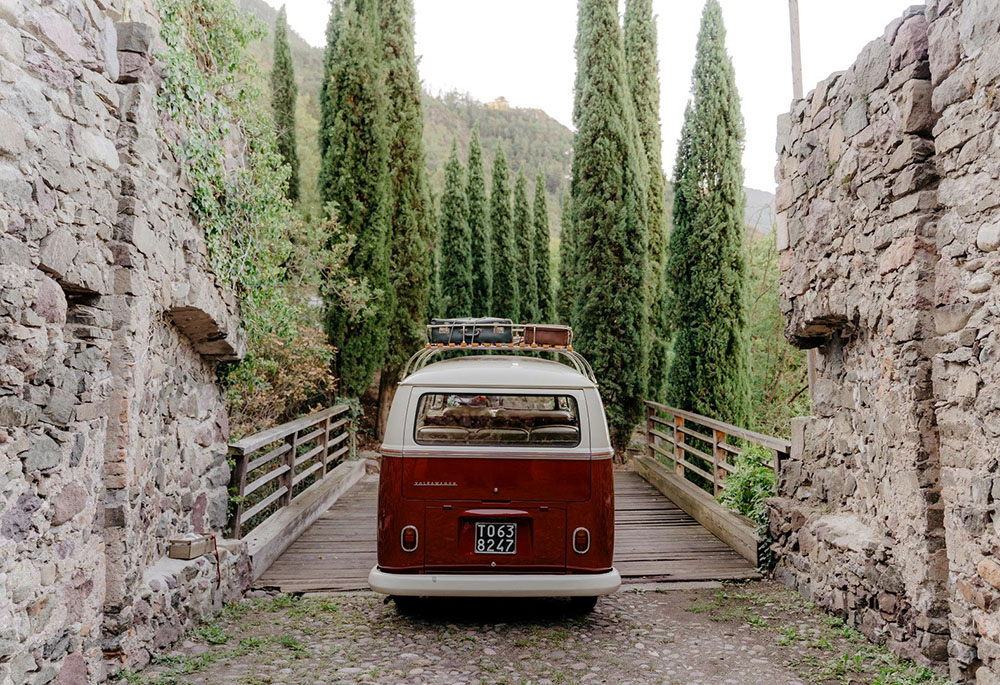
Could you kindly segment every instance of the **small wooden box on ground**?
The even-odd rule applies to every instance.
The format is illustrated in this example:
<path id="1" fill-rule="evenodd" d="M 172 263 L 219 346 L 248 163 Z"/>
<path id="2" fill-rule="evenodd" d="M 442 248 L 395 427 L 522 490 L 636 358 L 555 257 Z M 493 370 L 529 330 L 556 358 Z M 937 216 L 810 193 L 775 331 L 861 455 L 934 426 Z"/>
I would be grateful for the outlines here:
<path id="1" fill-rule="evenodd" d="M 169 548 L 168 555 L 170 558 L 188 560 L 197 558 L 213 550 L 211 536 L 192 533 L 169 539 Z"/>

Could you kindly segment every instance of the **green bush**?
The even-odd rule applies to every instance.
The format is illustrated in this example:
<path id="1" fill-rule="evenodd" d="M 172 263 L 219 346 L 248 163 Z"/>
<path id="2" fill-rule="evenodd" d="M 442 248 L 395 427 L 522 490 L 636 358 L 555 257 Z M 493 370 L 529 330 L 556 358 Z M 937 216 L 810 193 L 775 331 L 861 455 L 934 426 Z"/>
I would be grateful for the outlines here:
<path id="1" fill-rule="evenodd" d="M 718 498 L 719 502 L 729 509 L 745 516 L 755 523 L 759 538 L 758 551 L 758 567 L 763 571 L 768 571 L 773 565 L 773 556 L 770 547 L 772 541 L 769 534 L 767 498 L 776 495 L 776 478 L 772 463 L 773 456 L 769 450 L 758 445 L 750 445 L 735 460 L 735 471 L 725 480 L 726 488 Z"/>
<path id="2" fill-rule="evenodd" d="M 747 517 L 759 525 L 767 525 L 767 511 L 766 498 L 774 496 L 776 483 L 775 473 L 771 464 L 772 454 L 767 449 L 753 444 L 735 459 L 735 471 L 725 480 L 726 488 L 719 496 L 720 503 L 730 509 Z"/>

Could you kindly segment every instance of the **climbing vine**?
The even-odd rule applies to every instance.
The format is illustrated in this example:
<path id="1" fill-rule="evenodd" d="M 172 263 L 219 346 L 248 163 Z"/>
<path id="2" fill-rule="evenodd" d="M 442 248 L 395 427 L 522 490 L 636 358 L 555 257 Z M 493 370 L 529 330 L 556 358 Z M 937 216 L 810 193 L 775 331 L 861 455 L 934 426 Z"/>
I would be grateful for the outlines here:
<path id="1" fill-rule="evenodd" d="M 264 37 L 264 25 L 240 11 L 232 0 L 157 0 L 161 18 L 163 81 L 158 97 L 163 120 L 161 134 L 181 164 L 191 188 L 190 211 L 205 233 L 210 266 L 222 285 L 232 290 L 239 300 L 249 349 L 242 363 L 222 367 L 221 374 L 228 396 L 233 435 L 242 435 L 288 420 L 334 400 L 336 381 L 329 369 L 335 351 L 322 333 L 322 310 L 317 297 L 320 290 L 333 292 L 341 309 L 364 314 L 372 298 L 366 282 L 348 278 L 344 267 L 354 242 L 333 219 L 304 220 L 286 195 L 290 173 L 278 150 L 275 131 L 258 66 L 248 50 L 250 43 Z M 336 217 L 335 208 L 330 207 L 326 216 Z"/>
<path id="2" fill-rule="evenodd" d="M 161 35 L 167 48 L 159 55 L 163 63 L 163 83 L 159 93 L 160 108 L 176 126 L 164 127 L 164 136 L 182 165 L 192 188 L 191 211 L 205 232 L 211 267 L 221 282 L 231 287 L 242 303 L 244 325 L 251 345 L 268 334 L 290 335 L 293 311 L 283 288 L 283 267 L 292 250 L 287 228 L 301 221 L 285 194 L 289 173 L 277 151 L 273 126 L 263 102 L 257 66 L 248 56 L 248 44 L 263 37 L 264 26 L 240 12 L 231 0 L 159 0 Z"/>

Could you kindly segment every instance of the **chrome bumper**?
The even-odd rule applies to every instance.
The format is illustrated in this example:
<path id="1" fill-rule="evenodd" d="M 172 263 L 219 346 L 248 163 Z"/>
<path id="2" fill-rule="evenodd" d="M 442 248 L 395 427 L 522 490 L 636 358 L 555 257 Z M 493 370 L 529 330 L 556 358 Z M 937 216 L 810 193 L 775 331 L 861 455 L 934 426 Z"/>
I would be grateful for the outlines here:
<path id="1" fill-rule="evenodd" d="M 609 572 L 593 574 L 505 574 L 387 573 L 374 566 L 367 579 L 373 591 L 389 595 L 412 596 L 518 597 L 554 597 L 607 595 L 617 591 L 621 583 L 619 572 L 613 568 Z"/>

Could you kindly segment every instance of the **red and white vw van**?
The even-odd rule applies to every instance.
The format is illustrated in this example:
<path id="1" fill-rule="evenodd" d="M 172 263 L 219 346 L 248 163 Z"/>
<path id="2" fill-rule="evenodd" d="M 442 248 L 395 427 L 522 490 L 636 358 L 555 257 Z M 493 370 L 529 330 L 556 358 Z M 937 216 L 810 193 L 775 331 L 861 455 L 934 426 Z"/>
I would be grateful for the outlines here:
<path id="1" fill-rule="evenodd" d="M 382 452 L 378 510 L 378 557 L 368 579 L 374 591 L 398 597 L 433 596 L 571 597 L 579 610 L 592 609 L 598 596 L 616 592 L 621 578 L 612 564 L 614 541 L 614 491 L 611 447 L 602 404 L 589 364 L 569 347 L 557 350 L 570 364 L 506 353 L 538 349 L 524 345 L 430 345 L 411 360 L 412 371 L 400 384 L 390 411 Z M 464 356 L 427 364 L 439 351 L 490 349 L 493 355 Z"/>

